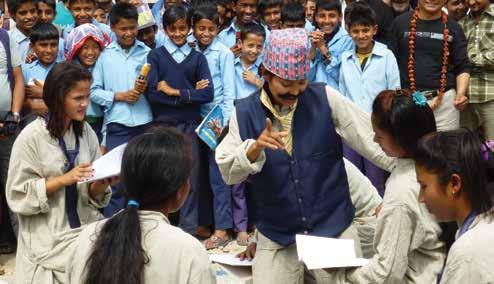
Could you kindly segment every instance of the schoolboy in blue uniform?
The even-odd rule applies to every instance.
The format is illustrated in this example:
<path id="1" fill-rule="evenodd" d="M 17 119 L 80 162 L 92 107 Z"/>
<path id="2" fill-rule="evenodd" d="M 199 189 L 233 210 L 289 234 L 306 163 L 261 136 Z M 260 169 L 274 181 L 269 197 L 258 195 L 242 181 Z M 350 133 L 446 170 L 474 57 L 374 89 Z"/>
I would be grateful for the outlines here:
<path id="1" fill-rule="evenodd" d="M 149 53 L 150 49 L 143 43 L 137 40 L 137 9 L 133 5 L 126 3 L 119 3 L 114 5 L 110 14 L 110 22 L 112 30 L 116 36 L 117 40 L 112 42 L 100 55 L 93 70 L 93 82 L 91 88 L 91 101 L 103 107 L 105 115 L 106 137 L 106 149 L 110 150 L 129 141 L 133 137 L 143 133 L 152 121 L 152 115 L 150 107 L 146 99 L 142 93 L 145 91 L 147 84 L 146 80 L 137 79 Z M 114 189 L 109 206 L 104 211 L 105 216 L 111 216 L 125 206 L 123 197 L 118 189 Z"/>
<path id="2" fill-rule="evenodd" d="M 180 212 L 179 226 L 184 230 L 194 235 L 199 225 L 199 217 L 203 213 L 199 212 L 200 204 L 199 194 L 206 188 L 202 188 L 201 174 L 204 167 L 198 138 L 195 130 L 201 120 L 201 106 L 212 101 L 214 97 L 214 89 L 207 61 L 204 55 L 191 48 L 187 42 L 187 36 L 191 28 L 188 12 L 184 6 L 180 5 L 168 8 L 163 16 L 163 25 L 167 36 L 164 45 L 151 51 L 148 57 L 148 61 L 151 65 L 151 70 L 149 76 L 149 88 L 147 94 L 152 110 L 154 123 L 160 125 L 174 128 L 191 138 L 193 157 L 195 161 L 190 180 L 191 190 Z"/>
<path id="3" fill-rule="evenodd" d="M 72 29 L 82 24 L 87 23 L 91 23 L 99 28 L 109 36 L 113 42 L 116 38 L 110 27 L 108 25 L 100 23 L 94 19 L 94 14 L 96 6 L 96 2 L 93 0 L 68 0 L 68 7 L 74 19 L 74 23 L 64 28 L 62 36 L 65 41 Z"/>
<path id="4" fill-rule="evenodd" d="M 223 115 L 223 125 L 227 125 L 233 108 L 233 101 L 235 97 L 234 70 L 234 58 L 233 53 L 216 38 L 219 30 L 220 22 L 215 4 L 203 4 L 196 8 L 192 18 L 194 42 L 196 50 L 204 54 L 208 63 L 209 68 L 212 77 L 214 89 L 214 101 L 201 106 L 201 117 L 203 118 L 212 110 L 215 105 L 219 105 Z M 209 182 L 213 196 L 213 202 L 214 224 L 215 233 L 207 240 L 204 243 L 207 249 L 214 248 L 225 245 L 230 239 L 227 230 L 233 229 L 232 200 L 232 193 L 230 187 L 223 181 L 214 157 L 214 150 L 207 149 L 209 168 Z"/>
<path id="5" fill-rule="evenodd" d="M 316 3 L 316 8 L 314 16 L 314 22 L 317 29 L 310 34 L 312 45 L 310 52 L 310 56 L 312 61 L 311 67 L 311 71 L 309 75 L 309 80 L 313 82 L 323 82 L 337 90 L 339 89 L 338 82 L 341 59 L 341 55 L 344 51 L 352 49 L 354 45 L 352 39 L 341 25 L 341 4 L 339 0 L 318 0 Z"/>
<path id="6" fill-rule="evenodd" d="M 30 37 L 30 49 L 32 49 L 36 58 L 32 63 L 22 63 L 22 69 L 25 85 L 25 106 L 24 110 L 25 114 L 30 114 L 22 123 L 26 124 L 32 121 L 35 117 L 35 115 L 42 115 L 46 113 L 47 109 L 43 101 L 43 96 L 42 94 L 44 81 L 49 72 L 56 63 L 59 43 L 59 34 L 57 29 L 54 25 L 47 23 L 39 23 L 33 27 Z"/>
<path id="7" fill-rule="evenodd" d="M 372 111 L 372 105 L 376 96 L 383 90 L 392 90 L 400 88 L 400 79 L 398 65 L 393 53 L 383 44 L 372 39 L 378 31 L 376 16 L 373 10 L 364 2 L 355 2 L 349 6 L 350 12 L 347 17 L 347 23 L 350 34 L 355 44 L 355 49 L 345 51 L 341 57 L 341 66 L 339 78 L 339 84 L 340 92 L 351 100 L 363 110 L 370 114 Z M 344 144 L 343 148 L 345 157 L 358 167 L 360 171 L 366 175 L 377 189 L 381 195 L 384 195 L 385 172 L 374 165 L 369 161 L 365 159 L 352 149 Z"/>
<path id="8" fill-rule="evenodd" d="M 238 43 L 239 41 L 240 31 L 248 24 L 255 22 L 255 18 L 257 17 L 257 10 L 258 0 L 236 0 L 235 5 L 236 17 L 232 21 L 229 27 L 221 31 L 218 35 L 218 39 L 233 52 L 236 57 L 240 56 L 241 48 Z M 269 30 L 265 27 L 265 32 L 268 38 L 269 34 Z"/>

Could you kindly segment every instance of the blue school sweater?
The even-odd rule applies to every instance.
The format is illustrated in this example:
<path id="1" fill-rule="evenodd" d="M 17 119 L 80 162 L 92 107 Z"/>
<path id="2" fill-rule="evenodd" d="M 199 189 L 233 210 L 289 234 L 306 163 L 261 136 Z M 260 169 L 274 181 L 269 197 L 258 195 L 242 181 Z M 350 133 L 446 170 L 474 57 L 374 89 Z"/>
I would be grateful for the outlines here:
<path id="1" fill-rule="evenodd" d="M 151 65 L 151 70 L 148 77 L 148 90 L 146 96 L 151 106 L 154 122 L 163 122 L 175 124 L 187 122 L 199 122 L 201 118 L 200 111 L 201 105 L 211 102 L 214 97 L 214 90 L 213 83 L 205 56 L 195 50 L 191 50 L 190 54 L 180 63 L 176 62 L 164 46 L 162 46 L 151 51 L 148 56 L 148 61 Z M 169 96 L 157 90 L 158 83 L 163 80 L 171 87 L 180 90 L 180 97 L 175 97 Z M 197 82 L 204 79 L 210 80 L 209 86 L 201 90 L 196 90 L 195 86 Z"/>

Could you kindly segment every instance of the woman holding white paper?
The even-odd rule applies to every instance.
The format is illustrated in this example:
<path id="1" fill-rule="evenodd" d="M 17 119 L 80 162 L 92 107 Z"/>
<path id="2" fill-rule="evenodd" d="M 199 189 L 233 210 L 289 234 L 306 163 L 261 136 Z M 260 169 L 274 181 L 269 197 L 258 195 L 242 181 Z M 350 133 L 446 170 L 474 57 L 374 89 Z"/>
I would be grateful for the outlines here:
<path id="1" fill-rule="evenodd" d="M 77 228 L 103 218 L 98 209 L 105 207 L 109 200 L 111 192 L 108 180 L 77 184 L 92 176 L 91 163 L 100 156 L 98 140 L 93 130 L 84 120 L 89 100 L 90 73 L 78 66 L 61 63 L 55 66 L 48 74 L 43 92 L 43 99 L 49 110 L 47 117 L 39 117 L 23 129 L 14 144 L 11 157 L 6 190 L 7 201 L 11 210 L 17 214 L 19 219 L 18 249 L 16 259 L 16 283 L 34 282 L 39 283 L 65 282 L 64 266 L 66 262 L 71 242 L 77 234 Z"/>

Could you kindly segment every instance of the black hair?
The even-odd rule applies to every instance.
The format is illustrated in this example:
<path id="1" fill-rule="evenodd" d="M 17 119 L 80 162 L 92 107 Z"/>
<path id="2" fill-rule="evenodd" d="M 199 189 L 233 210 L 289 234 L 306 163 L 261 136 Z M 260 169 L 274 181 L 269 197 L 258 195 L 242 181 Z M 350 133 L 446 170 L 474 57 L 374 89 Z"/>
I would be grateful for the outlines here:
<path id="1" fill-rule="evenodd" d="M 297 2 L 290 2 L 282 6 L 281 13 L 281 21 L 282 23 L 287 22 L 297 22 L 301 21 L 305 23 L 305 9 L 301 3 Z"/>
<path id="2" fill-rule="evenodd" d="M 348 14 L 345 19 L 346 22 L 349 28 L 355 25 L 372 26 L 377 25 L 376 15 L 372 8 L 365 2 L 353 2 L 348 8 Z M 346 14 L 346 9 L 345 12 Z"/>
<path id="3" fill-rule="evenodd" d="M 65 118 L 64 101 L 65 97 L 76 84 L 81 81 L 91 81 L 91 74 L 84 68 L 78 65 L 64 62 L 55 65 L 47 75 L 43 89 L 43 99 L 49 111 L 49 115 L 47 118 L 47 129 L 53 138 L 59 138 L 63 136 Z M 76 135 L 82 137 L 83 127 L 83 122 L 77 121 L 72 121 L 72 126 Z"/>
<path id="4" fill-rule="evenodd" d="M 124 151 L 121 168 L 121 180 L 124 188 L 123 193 L 127 200 L 133 200 L 139 203 L 139 209 L 155 211 L 161 209 L 166 202 L 175 196 L 177 192 L 185 185 L 189 177 L 192 165 L 190 143 L 183 135 L 172 129 L 161 128 L 157 127 L 144 134 L 131 139 Z M 137 206 L 128 205 L 124 210 L 107 220 L 98 235 L 91 254 L 87 261 L 84 274 L 86 278 L 84 283 L 97 284 L 101 283 L 114 284 L 134 284 L 143 283 L 143 270 L 149 259 L 142 245 L 142 233 Z"/>
<path id="5" fill-rule="evenodd" d="M 35 7 L 37 7 L 37 0 L 8 0 L 7 5 L 9 12 L 11 15 L 15 16 L 15 14 L 21 5 L 25 4 L 26 3 L 34 3 Z"/>
<path id="6" fill-rule="evenodd" d="M 443 187 L 450 182 L 452 173 L 460 176 L 462 181 L 462 194 L 465 194 L 470 202 L 473 209 L 479 214 L 487 212 L 492 208 L 492 194 L 494 190 L 494 161 L 491 149 L 485 143 L 482 135 L 476 132 L 465 129 L 459 129 L 450 131 L 433 133 L 424 137 L 419 141 L 416 152 L 413 157 L 417 165 L 422 166 L 428 170 L 438 174 L 440 183 Z"/>
<path id="7" fill-rule="evenodd" d="M 191 27 L 191 19 L 189 12 L 183 5 L 178 5 L 180 6 L 173 6 L 165 11 L 162 21 L 163 26 L 165 27 L 173 25 L 176 21 L 184 19 L 189 27 Z"/>
<path id="8" fill-rule="evenodd" d="M 46 4 L 48 6 L 53 9 L 55 16 L 56 14 L 56 1 L 54 0 L 38 0 L 37 4 L 42 3 Z"/>
<path id="9" fill-rule="evenodd" d="M 256 35 L 261 36 L 265 39 L 266 37 L 266 33 L 263 27 L 259 24 L 253 22 L 246 25 L 242 29 L 240 34 L 240 38 L 241 40 L 245 40 L 246 39 L 248 34 L 252 34 Z"/>
<path id="10" fill-rule="evenodd" d="M 318 10 L 321 9 L 329 11 L 334 10 L 338 12 L 341 16 L 341 4 L 339 0 L 317 0 L 316 2 L 314 15 L 315 14 L 317 14 Z"/>
<path id="11" fill-rule="evenodd" d="M 116 25 L 121 19 L 134 20 L 137 22 L 138 18 L 138 14 L 137 9 L 133 4 L 123 2 L 119 2 L 114 5 L 113 5 L 111 10 L 109 14 L 109 20 L 111 25 Z"/>
<path id="12" fill-rule="evenodd" d="M 216 4 L 214 5 L 218 5 L 226 7 L 228 2 L 228 0 L 217 0 L 214 2 Z"/>
<path id="13" fill-rule="evenodd" d="M 71 8 L 69 7 L 76 3 L 92 3 L 95 7 L 96 5 L 97 4 L 95 0 L 68 0 L 68 7 Z"/>
<path id="14" fill-rule="evenodd" d="M 105 15 L 106 13 L 106 11 L 103 5 L 98 3 L 97 3 L 95 7 L 95 10 L 100 9 L 105 11 Z"/>
<path id="15" fill-rule="evenodd" d="M 216 6 L 214 3 L 202 3 L 194 8 L 194 11 L 192 17 L 192 25 L 194 25 L 199 21 L 203 19 L 205 19 L 209 20 L 214 23 L 219 27 L 220 23 L 219 17 Z"/>
<path id="16" fill-rule="evenodd" d="M 31 44 L 34 44 L 39 41 L 46 40 L 59 40 L 59 34 L 58 30 L 53 24 L 49 23 L 43 23 L 39 22 L 33 27 L 29 37 L 30 39 Z"/>
<path id="17" fill-rule="evenodd" d="M 276 7 L 276 6 L 280 6 L 281 9 L 283 5 L 283 0 L 261 0 L 258 4 L 258 12 L 261 17 L 261 19 L 264 15 L 265 10 Z"/>
<path id="18" fill-rule="evenodd" d="M 426 102 L 422 105 L 416 104 L 412 98 L 412 94 L 410 90 L 402 89 L 404 90 L 385 90 L 378 94 L 373 103 L 372 110 L 372 120 L 377 127 L 387 132 L 395 139 L 396 143 L 407 152 L 407 155 L 413 156 L 415 152 L 419 139 L 425 135 L 436 131 L 436 125 L 434 116 L 432 111 Z"/>

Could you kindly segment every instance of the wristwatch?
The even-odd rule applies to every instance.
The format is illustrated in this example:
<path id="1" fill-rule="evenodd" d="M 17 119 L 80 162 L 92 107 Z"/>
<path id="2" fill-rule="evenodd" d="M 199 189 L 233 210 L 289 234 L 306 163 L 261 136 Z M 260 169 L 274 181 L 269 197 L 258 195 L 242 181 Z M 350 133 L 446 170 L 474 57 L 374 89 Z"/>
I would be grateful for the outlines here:
<path id="1" fill-rule="evenodd" d="M 329 54 L 322 54 L 321 52 L 321 55 L 323 59 L 323 63 L 326 65 L 330 64 L 331 62 L 331 55 Z"/>

